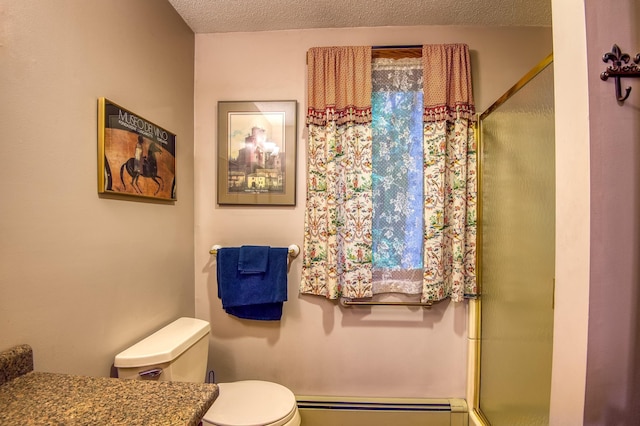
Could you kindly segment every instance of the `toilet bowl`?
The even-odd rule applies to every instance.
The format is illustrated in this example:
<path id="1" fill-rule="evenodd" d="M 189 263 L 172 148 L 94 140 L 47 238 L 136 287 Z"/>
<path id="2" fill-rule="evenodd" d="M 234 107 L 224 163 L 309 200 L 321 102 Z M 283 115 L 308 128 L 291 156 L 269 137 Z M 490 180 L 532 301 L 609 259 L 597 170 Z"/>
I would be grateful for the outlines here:
<path id="1" fill-rule="evenodd" d="M 208 348 L 209 322 L 192 318 L 180 318 L 118 354 L 115 358 L 114 365 L 117 369 L 119 378 L 171 381 L 201 382 L 206 374 Z M 219 395 L 202 419 L 203 425 L 214 426 L 299 426 L 301 421 L 294 394 L 286 387 L 276 383 L 257 380 L 247 380 L 227 383 L 218 383 Z"/>
<path id="2" fill-rule="evenodd" d="M 235 426 L 239 425 L 266 426 L 295 426 L 300 425 L 300 415 L 298 411 L 294 394 L 287 388 L 276 383 L 252 380 L 219 384 L 219 395 L 212 407 L 208 410 L 203 419 L 203 425 L 216 426 Z"/>

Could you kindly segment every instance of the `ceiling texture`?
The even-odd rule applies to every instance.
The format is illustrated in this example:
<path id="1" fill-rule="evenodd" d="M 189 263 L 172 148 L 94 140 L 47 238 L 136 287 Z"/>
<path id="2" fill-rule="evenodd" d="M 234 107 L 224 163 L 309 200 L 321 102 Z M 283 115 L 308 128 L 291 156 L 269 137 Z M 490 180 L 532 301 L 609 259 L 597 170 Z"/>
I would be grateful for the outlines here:
<path id="1" fill-rule="evenodd" d="M 481 26 L 551 26 L 551 0 L 283 0 L 168 0 L 195 33 L 247 32 L 298 29 L 430 25 Z"/>

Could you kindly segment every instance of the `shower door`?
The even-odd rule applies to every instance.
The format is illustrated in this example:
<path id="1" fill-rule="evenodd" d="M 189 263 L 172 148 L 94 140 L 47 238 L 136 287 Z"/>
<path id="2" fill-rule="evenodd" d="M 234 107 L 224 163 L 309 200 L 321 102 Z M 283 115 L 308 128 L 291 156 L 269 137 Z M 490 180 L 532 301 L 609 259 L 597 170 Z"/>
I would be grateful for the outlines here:
<path id="1" fill-rule="evenodd" d="M 479 265 L 482 289 L 480 309 L 479 407 L 482 415 L 491 426 L 548 425 L 551 381 L 555 238 L 555 189 L 553 75 L 552 59 L 550 55 L 480 117 L 481 154 L 481 254 Z"/>

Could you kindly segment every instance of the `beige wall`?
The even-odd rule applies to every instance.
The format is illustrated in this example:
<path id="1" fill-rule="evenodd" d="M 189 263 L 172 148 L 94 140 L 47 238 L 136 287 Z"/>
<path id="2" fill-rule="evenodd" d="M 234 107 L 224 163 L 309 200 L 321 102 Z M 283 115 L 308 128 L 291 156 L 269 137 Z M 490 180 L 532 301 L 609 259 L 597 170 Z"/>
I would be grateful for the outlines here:
<path id="1" fill-rule="evenodd" d="M 300 123 L 304 112 L 304 52 L 311 46 L 335 44 L 404 44 L 466 42 L 471 46 L 477 108 L 480 112 L 550 50 L 550 30 L 431 27 L 296 31 L 270 33 L 203 35 L 197 37 L 195 142 L 194 146 L 194 35 L 167 3 L 151 0 L 67 1 L 0 0 L 1 125 L 0 214 L 0 350 L 26 341 L 35 347 L 36 370 L 107 375 L 114 354 L 150 331 L 180 315 L 195 314 L 213 321 L 211 365 L 222 379 L 261 377 L 282 381 L 299 393 L 413 395 L 463 395 L 466 326 L 464 306 L 441 305 L 429 311 L 403 309 L 343 310 L 327 301 L 296 295 L 301 260 L 293 262 L 290 295 L 281 324 L 244 323 L 224 315 L 215 296 L 214 266 L 207 252 L 211 244 L 263 243 L 277 245 L 302 244 L 305 131 L 299 128 L 298 205 L 294 208 L 221 208 L 215 205 L 215 112 L 218 99 L 298 99 Z M 582 424 L 585 398 L 599 403 L 586 411 L 586 420 L 596 423 L 604 413 L 611 419 L 625 419 L 638 401 L 638 307 L 637 270 L 630 262 L 637 250 L 634 228 L 636 166 L 630 153 L 637 138 L 637 82 L 626 82 L 635 88 L 624 108 L 612 102 L 612 82 L 603 83 L 595 77 L 602 66 L 600 56 L 616 42 L 633 55 L 640 41 L 630 21 L 639 11 L 632 0 L 617 10 L 587 2 L 591 111 L 586 111 L 587 91 L 584 0 L 553 0 L 557 124 L 558 214 L 556 315 L 551 423 Z M 103 95 L 178 134 L 178 201 L 174 205 L 103 199 L 96 194 L 96 100 Z M 595 117 L 591 127 L 596 168 L 589 188 L 589 114 Z M 589 278 L 590 209 L 593 216 L 593 270 Z M 587 369 L 587 325 L 591 334 Z M 619 250 L 631 255 L 610 257 Z M 589 304 L 589 279 L 594 296 Z M 599 399 L 606 392 L 612 400 Z"/>
<path id="2" fill-rule="evenodd" d="M 640 280 L 640 235 L 638 231 L 638 219 L 640 215 L 640 125 L 640 82 L 636 79 L 622 79 L 622 88 L 633 87 L 629 97 L 621 106 L 616 100 L 613 80 L 602 82 L 598 76 L 609 65 L 597 60 L 615 44 L 633 57 L 640 52 L 640 33 L 636 27 L 640 17 L 640 4 L 634 0 L 619 0 L 614 8 L 599 0 L 586 0 L 585 4 L 587 28 L 587 45 L 588 57 L 597 59 L 589 61 L 589 96 L 591 167 L 591 267 L 590 271 L 589 328 L 585 407 L 585 425 L 619 424 L 640 424 L 640 288 L 637 284 Z"/>
<path id="3" fill-rule="evenodd" d="M 305 54 L 310 47 L 328 45 L 390 45 L 463 42 L 470 44 L 477 110 L 483 111 L 531 68 L 551 52 L 551 32 L 549 28 L 492 29 L 448 27 L 369 28 L 196 35 L 195 130 L 195 267 L 196 316 L 212 321 L 210 364 L 220 381 L 253 378 L 280 381 L 298 394 L 393 396 L 464 397 L 466 380 L 466 304 L 443 303 L 429 310 L 398 308 L 341 308 L 334 303 L 317 297 L 297 295 L 297 285 L 300 280 L 301 258 L 294 260 L 289 275 L 289 301 L 285 303 L 283 319 L 277 323 L 263 323 L 239 320 L 224 313 L 216 296 L 215 263 L 208 252 L 211 245 L 263 244 L 277 246 L 302 245 L 305 180 L 306 133 L 304 123 L 306 69 Z M 283 100 L 298 99 L 298 171 L 297 206 L 286 208 L 216 206 L 216 166 L 217 102 L 223 100 Z"/>
<path id="4" fill-rule="evenodd" d="M 168 3 L 154 0 L 64 1 L 0 0 L 0 60 L 2 101 L 0 105 L 0 159 L 0 185 L 0 350 L 22 342 L 34 346 L 36 370 L 108 376 L 114 355 L 141 336 L 176 317 L 194 314 L 193 265 L 193 92 L 194 35 Z M 97 98 L 103 96 L 177 134 L 178 202 L 169 204 L 99 198 L 97 191 Z"/>
<path id="5" fill-rule="evenodd" d="M 194 100 L 194 35 L 167 3 L 150 0 L 73 1 L 0 0 L 1 127 L 0 175 L 0 350 L 25 341 L 35 347 L 36 370 L 107 375 L 114 354 L 150 331 L 182 314 L 195 314 L 213 321 L 211 366 L 221 379 L 259 377 L 281 381 L 299 393 L 409 395 L 432 396 L 463 395 L 466 328 L 464 306 L 442 305 L 428 311 L 403 309 L 345 310 L 318 298 L 297 296 L 301 260 L 292 263 L 290 297 L 280 324 L 247 323 L 225 316 L 215 296 L 214 266 L 207 251 L 211 244 L 259 243 L 277 245 L 302 244 L 305 130 L 299 128 L 298 205 L 293 208 L 221 208 L 215 205 L 215 116 L 217 100 L 248 99 L 298 99 L 300 124 L 304 114 L 304 55 L 308 47 L 333 44 L 405 44 L 465 42 L 471 46 L 477 108 L 480 112 L 550 50 L 550 30 L 432 27 L 323 30 L 197 36 L 196 91 Z M 558 195 L 558 242 L 552 424 L 581 424 L 584 406 L 589 289 L 589 240 L 588 127 L 585 36 L 584 0 L 553 0 L 556 85 Z M 104 199 L 96 194 L 96 100 L 103 95 L 178 134 L 178 200 L 174 205 Z M 622 283 L 626 303 L 590 303 L 593 316 L 601 319 L 613 314 L 610 321 L 591 323 L 588 400 L 597 401 L 603 388 L 619 402 L 607 402 L 586 414 L 594 422 L 602 411 L 622 419 L 636 394 L 638 369 L 632 358 L 637 352 L 638 291 L 631 286 L 638 272 L 628 263 L 617 264 L 614 276 L 608 274 L 607 249 L 620 246 L 603 233 L 615 222 L 632 231 L 634 214 L 615 217 L 603 207 L 594 209 L 597 260 L 591 278 L 601 283 L 590 290 L 600 294 Z M 637 138 L 634 115 L 638 85 L 624 108 L 612 104 L 611 84 L 593 80 L 591 108 L 607 126 L 592 126 L 599 155 L 609 154 L 610 131 L 622 142 L 622 152 L 611 151 L 592 183 L 600 197 L 623 179 L 636 180 L 629 143 Z M 590 46 L 594 73 L 604 66 L 598 58 L 615 42 L 635 55 L 639 40 L 624 18 L 638 13 L 631 0 L 618 12 L 588 2 Z M 623 205 L 636 187 L 624 185 L 600 205 Z M 627 344 L 617 358 L 596 349 Z M 635 254 L 637 240 L 622 238 L 625 248 Z"/>
<path id="6" fill-rule="evenodd" d="M 589 182 L 589 126 L 585 21 L 583 0 L 552 0 L 554 23 L 554 59 L 556 131 L 556 269 L 553 355 L 550 424 L 560 426 L 582 424 L 584 407 L 589 293 L 589 220 L 590 187 Z"/>
<path id="7" fill-rule="evenodd" d="M 617 424 L 638 424 L 640 413 L 640 368 L 637 363 L 640 358 L 640 292 L 638 288 L 639 269 L 637 259 L 639 240 L 637 229 L 639 164 L 637 143 L 639 139 L 638 116 L 640 82 L 632 79 L 622 79 L 623 88 L 633 86 L 630 98 L 622 105 L 616 101 L 613 81 L 602 82 L 598 75 L 608 67 L 600 58 L 616 44 L 633 57 L 640 49 L 640 37 L 635 25 L 640 13 L 636 0 L 617 1 L 615 9 L 610 3 L 593 0 L 553 0 L 556 95 L 557 236 L 556 255 L 556 303 L 551 411 L 551 425 L 583 424 L 588 425 Z"/>

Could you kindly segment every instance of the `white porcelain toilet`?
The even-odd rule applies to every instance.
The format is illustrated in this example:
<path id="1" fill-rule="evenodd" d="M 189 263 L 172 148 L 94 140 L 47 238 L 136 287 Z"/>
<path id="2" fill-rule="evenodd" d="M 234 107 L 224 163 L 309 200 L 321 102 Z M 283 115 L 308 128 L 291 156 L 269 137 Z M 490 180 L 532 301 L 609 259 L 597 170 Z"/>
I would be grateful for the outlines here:
<path id="1" fill-rule="evenodd" d="M 170 381 L 202 382 L 206 374 L 210 326 L 208 322 L 192 318 L 180 318 L 120 353 L 116 355 L 114 364 L 118 371 L 118 377 L 128 379 L 146 379 Z M 275 383 L 256 380 L 247 380 L 219 384 L 219 396 L 203 418 L 203 425 L 218 426 L 300 426 L 301 420 L 294 395 L 288 388 Z"/>

